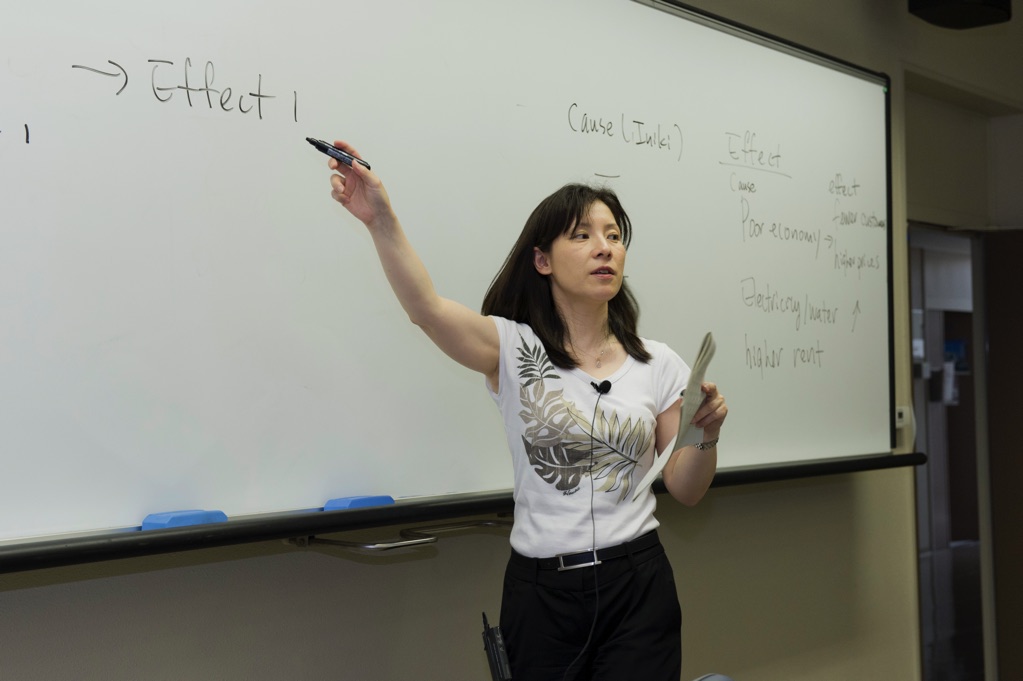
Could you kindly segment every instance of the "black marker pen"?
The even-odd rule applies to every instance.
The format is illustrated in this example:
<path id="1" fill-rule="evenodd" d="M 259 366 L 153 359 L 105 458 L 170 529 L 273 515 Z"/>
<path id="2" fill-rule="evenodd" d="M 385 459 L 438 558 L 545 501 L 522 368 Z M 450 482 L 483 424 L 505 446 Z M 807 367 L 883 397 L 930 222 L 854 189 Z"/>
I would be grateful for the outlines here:
<path id="1" fill-rule="evenodd" d="M 306 140 L 318 150 L 323 153 L 334 158 L 351 167 L 353 162 L 357 162 L 366 168 L 371 169 L 370 164 L 363 160 L 337 148 L 330 144 L 321 140 L 307 137 Z"/>

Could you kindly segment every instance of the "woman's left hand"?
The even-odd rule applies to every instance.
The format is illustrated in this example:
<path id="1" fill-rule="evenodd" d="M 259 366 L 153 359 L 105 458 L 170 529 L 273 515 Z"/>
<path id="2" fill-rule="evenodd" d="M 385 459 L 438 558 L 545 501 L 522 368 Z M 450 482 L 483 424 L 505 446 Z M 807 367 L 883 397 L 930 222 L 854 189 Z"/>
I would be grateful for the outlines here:
<path id="1" fill-rule="evenodd" d="M 728 413 L 728 408 L 723 395 L 719 392 L 716 384 L 709 382 L 704 382 L 701 386 L 701 390 L 705 396 L 701 407 L 697 410 L 692 422 L 693 426 L 704 429 L 704 439 L 713 439 L 719 436 L 720 429 Z"/>

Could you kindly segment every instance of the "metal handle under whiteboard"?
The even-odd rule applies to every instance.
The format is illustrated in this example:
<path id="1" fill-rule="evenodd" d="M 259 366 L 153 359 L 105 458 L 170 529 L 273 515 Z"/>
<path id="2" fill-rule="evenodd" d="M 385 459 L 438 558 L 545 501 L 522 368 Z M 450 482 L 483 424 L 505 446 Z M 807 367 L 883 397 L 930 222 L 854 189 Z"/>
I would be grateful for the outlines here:
<path id="1" fill-rule="evenodd" d="M 401 539 L 392 541 L 372 542 L 361 542 L 332 539 L 324 539 L 316 536 L 293 538 L 288 542 L 297 546 L 326 545 L 373 551 L 381 551 L 418 546 L 437 542 L 439 538 L 436 534 L 480 527 L 509 527 L 513 524 L 511 520 L 488 520 L 470 521 L 416 528 L 404 528 L 399 533 Z"/>

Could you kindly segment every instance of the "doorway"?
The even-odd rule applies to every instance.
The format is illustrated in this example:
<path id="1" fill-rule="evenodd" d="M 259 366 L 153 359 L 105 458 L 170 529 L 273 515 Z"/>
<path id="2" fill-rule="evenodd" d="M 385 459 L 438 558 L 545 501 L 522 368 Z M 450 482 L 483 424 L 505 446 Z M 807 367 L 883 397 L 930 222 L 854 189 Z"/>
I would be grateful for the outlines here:
<path id="1" fill-rule="evenodd" d="M 927 452 L 928 462 L 916 470 L 922 663 L 924 681 L 981 681 L 985 680 L 982 597 L 980 500 L 978 471 L 974 370 L 975 330 L 973 285 L 973 242 L 969 236 L 912 223 L 909 230 L 914 412 L 916 423 L 916 450 Z"/>

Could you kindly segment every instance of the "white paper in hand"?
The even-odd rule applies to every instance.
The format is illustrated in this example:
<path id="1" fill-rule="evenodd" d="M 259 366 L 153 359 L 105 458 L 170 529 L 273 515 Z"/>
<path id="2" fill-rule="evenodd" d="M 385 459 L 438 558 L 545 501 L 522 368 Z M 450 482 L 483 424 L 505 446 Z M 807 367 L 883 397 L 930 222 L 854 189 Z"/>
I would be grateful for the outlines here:
<path id="1" fill-rule="evenodd" d="M 716 346 L 711 333 L 707 332 L 704 338 L 693 366 L 685 389 L 677 436 L 655 459 L 651 468 L 636 488 L 633 498 L 634 502 L 662 471 L 671 453 L 681 447 L 695 444 L 702 441 L 702 429 L 693 427 L 691 422 L 695 414 L 702 404 L 704 397 L 701 388 L 707 367 L 714 354 Z"/>

